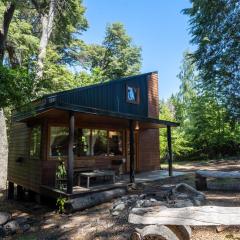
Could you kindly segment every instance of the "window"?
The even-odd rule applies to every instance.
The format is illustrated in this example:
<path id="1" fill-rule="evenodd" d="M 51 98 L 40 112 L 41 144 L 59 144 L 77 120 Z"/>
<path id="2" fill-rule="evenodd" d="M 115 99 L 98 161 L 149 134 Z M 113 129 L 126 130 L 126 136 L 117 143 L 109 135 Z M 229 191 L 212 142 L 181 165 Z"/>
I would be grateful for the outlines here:
<path id="1" fill-rule="evenodd" d="M 40 152 L 41 148 L 40 150 L 41 144 L 41 126 L 35 126 L 37 127 L 33 127 L 31 131 L 30 142 L 30 158 L 33 158 L 40 159 Z"/>
<path id="2" fill-rule="evenodd" d="M 139 104 L 140 100 L 139 91 L 140 93 L 139 87 L 128 85 L 126 87 L 126 101 L 130 103 L 137 104 Z"/>
<path id="3" fill-rule="evenodd" d="M 75 152 L 77 156 L 90 156 L 91 154 L 91 148 L 90 144 L 91 140 L 91 130 L 87 129 L 83 129 L 79 128 L 75 130 L 75 138 L 76 148 Z"/>
<path id="4" fill-rule="evenodd" d="M 121 143 L 123 143 L 122 132 L 116 131 L 109 131 L 109 154 L 110 156 L 121 155 L 123 154 L 123 150 L 122 148 L 123 144 Z"/>
<path id="5" fill-rule="evenodd" d="M 107 131 L 105 130 L 92 130 L 92 152 L 94 156 L 99 155 L 107 155 Z"/>
<path id="6" fill-rule="evenodd" d="M 74 144 L 74 152 L 77 157 L 86 156 L 114 156 L 123 154 L 123 135 L 121 131 L 110 131 L 104 130 L 76 128 L 74 133 L 75 137 Z M 66 156 L 68 155 L 68 139 L 69 133 L 67 127 L 59 127 L 55 126 L 50 128 L 50 139 L 49 154 L 51 157 Z"/>
<path id="7" fill-rule="evenodd" d="M 64 127 L 51 127 L 50 130 L 50 156 L 67 156 L 68 152 L 68 137 L 69 133 L 68 132 L 68 128 Z"/>

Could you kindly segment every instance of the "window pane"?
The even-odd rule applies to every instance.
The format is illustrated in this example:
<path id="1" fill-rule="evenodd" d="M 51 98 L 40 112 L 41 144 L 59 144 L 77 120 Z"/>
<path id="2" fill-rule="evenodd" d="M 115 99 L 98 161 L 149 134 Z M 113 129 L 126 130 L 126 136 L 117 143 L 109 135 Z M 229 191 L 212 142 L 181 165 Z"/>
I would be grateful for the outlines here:
<path id="1" fill-rule="evenodd" d="M 112 156 L 118 155 L 122 155 L 123 153 L 123 147 L 122 149 L 123 144 L 121 143 L 123 143 L 122 132 L 116 131 L 109 131 L 109 154 Z"/>
<path id="2" fill-rule="evenodd" d="M 93 155 L 106 155 L 107 153 L 107 131 L 105 130 L 92 130 L 92 143 Z"/>
<path id="3" fill-rule="evenodd" d="M 35 126 L 37 127 L 32 128 L 31 134 L 30 145 L 30 156 L 31 158 L 35 158 L 39 159 L 40 158 L 40 154 L 41 138 L 41 127 L 39 126 Z"/>
<path id="4" fill-rule="evenodd" d="M 68 152 L 68 128 L 64 127 L 51 127 L 50 132 L 50 156 L 67 156 Z"/>
<path id="5" fill-rule="evenodd" d="M 90 144 L 90 130 L 88 129 L 84 129 L 78 128 L 77 130 L 76 128 L 75 136 L 76 148 L 75 152 L 77 156 L 89 156 L 91 155 Z"/>

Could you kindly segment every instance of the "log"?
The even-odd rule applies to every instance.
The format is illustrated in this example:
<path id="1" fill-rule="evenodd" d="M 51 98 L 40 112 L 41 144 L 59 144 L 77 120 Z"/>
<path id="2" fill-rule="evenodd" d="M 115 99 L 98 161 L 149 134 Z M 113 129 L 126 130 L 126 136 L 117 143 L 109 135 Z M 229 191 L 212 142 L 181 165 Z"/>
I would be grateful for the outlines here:
<path id="1" fill-rule="evenodd" d="M 166 225 L 186 225 L 193 226 L 230 225 L 240 225 L 240 207 L 231 207 L 209 206 L 194 207 L 172 208 L 168 208 L 164 206 L 155 206 L 157 207 L 145 208 L 133 208 L 129 215 L 128 220 L 131 223 L 136 224 L 153 225 L 151 224 Z"/>
<path id="2" fill-rule="evenodd" d="M 147 226 L 142 229 L 136 229 L 137 232 L 141 234 L 142 239 L 146 239 L 146 237 L 148 237 L 147 239 L 149 239 L 151 237 L 155 237 L 154 239 L 158 239 L 157 237 L 159 237 L 159 239 L 169 240 L 179 240 L 179 239 L 176 235 L 171 229 L 166 226 L 160 225 L 151 225 Z"/>
<path id="3" fill-rule="evenodd" d="M 80 210 L 83 210 L 111 200 L 114 198 L 116 198 L 125 195 L 127 191 L 126 192 L 126 188 L 115 188 L 115 189 L 99 192 L 94 192 L 96 193 L 89 194 L 72 199 L 68 201 L 67 202 L 65 206 L 67 212 L 72 212 Z"/>
<path id="4" fill-rule="evenodd" d="M 197 170 L 196 173 L 196 175 L 198 175 L 202 177 L 209 178 L 207 177 L 214 178 L 225 178 L 240 179 L 240 172 L 238 171 L 225 172 L 223 171 L 215 171 L 201 170 Z"/>

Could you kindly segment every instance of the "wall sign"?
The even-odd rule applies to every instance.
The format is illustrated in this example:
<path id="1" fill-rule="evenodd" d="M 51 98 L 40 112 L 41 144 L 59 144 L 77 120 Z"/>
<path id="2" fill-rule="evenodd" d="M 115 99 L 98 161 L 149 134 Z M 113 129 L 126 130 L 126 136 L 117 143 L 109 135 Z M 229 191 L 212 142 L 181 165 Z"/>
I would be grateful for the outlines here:
<path id="1" fill-rule="evenodd" d="M 126 101 L 130 103 L 137 104 L 141 103 L 140 102 L 140 91 L 139 87 L 138 87 L 131 85 L 126 85 Z"/>

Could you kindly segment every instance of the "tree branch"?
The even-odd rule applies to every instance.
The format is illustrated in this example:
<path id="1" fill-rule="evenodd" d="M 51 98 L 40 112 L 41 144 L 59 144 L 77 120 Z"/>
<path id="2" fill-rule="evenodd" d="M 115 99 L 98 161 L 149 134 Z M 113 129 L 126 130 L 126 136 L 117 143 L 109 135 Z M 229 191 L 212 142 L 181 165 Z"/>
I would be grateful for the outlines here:
<path id="1" fill-rule="evenodd" d="M 16 7 L 15 3 L 12 2 L 7 5 L 7 6 L 3 16 L 3 20 L 2 27 L 0 31 L 0 64 L 4 63 L 3 62 L 4 55 L 6 42 L 7 37 L 10 24 L 13 17 L 14 12 Z"/>

